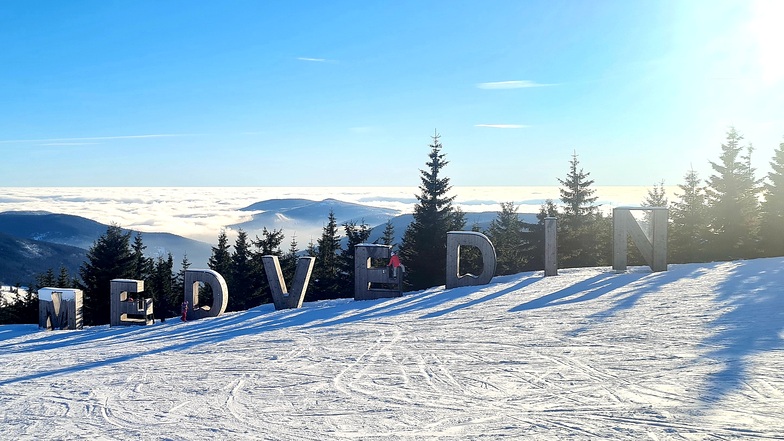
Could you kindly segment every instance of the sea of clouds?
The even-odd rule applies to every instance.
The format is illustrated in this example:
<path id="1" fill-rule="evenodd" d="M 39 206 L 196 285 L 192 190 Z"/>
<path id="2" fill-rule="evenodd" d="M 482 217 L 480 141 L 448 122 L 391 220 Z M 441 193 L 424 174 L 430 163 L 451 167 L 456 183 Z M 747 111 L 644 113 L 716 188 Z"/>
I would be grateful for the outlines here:
<path id="1" fill-rule="evenodd" d="M 213 244 L 222 227 L 250 220 L 254 212 L 240 210 L 258 201 L 285 198 L 303 198 L 317 200 L 328 198 L 397 210 L 401 214 L 412 212 L 420 189 L 412 187 L 34 187 L 5 187 L 0 194 L 0 211 L 42 211 L 77 215 L 107 224 L 114 223 L 123 227 L 144 232 L 167 232 Z M 501 202 L 513 202 L 519 206 L 519 213 L 536 213 L 547 198 L 559 202 L 559 187 L 519 187 L 454 187 L 451 193 L 456 196 L 455 204 L 466 212 L 499 211 Z M 595 187 L 598 202 L 605 212 L 619 206 L 639 205 L 650 188 L 637 186 Z M 674 189 L 668 188 L 668 196 Z"/>

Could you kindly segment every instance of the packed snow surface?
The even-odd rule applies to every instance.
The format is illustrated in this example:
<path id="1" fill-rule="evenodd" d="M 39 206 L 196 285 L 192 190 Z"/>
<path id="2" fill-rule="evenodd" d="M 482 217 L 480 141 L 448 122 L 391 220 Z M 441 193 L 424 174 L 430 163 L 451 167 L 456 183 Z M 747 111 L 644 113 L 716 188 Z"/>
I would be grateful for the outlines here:
<path id="1" fill-rule="evenodd" d="M 175 319 L 148 327 L 93 327 L 78 331 L 43 332 L 33 325 L 0 327 L 0 414 L 3 439 L 264 439 L 287 440 L 364 439 L 388 440 L 407 439 L 784 439 L 784 258 L 704 264 L 671 265 L 668 272 L 652 273 L 644 267 L 617 274 L 606 268 L 561 270 L 559 276 L 544 278 L 540 272 L 495 278 L 490 285 L 446 290 L 441 287 L 384 300 L 356 302 L 351 299 L 306 303 L 302 309 L 275 311 L 271 304 L 215 318 L 183 323 Z"/>

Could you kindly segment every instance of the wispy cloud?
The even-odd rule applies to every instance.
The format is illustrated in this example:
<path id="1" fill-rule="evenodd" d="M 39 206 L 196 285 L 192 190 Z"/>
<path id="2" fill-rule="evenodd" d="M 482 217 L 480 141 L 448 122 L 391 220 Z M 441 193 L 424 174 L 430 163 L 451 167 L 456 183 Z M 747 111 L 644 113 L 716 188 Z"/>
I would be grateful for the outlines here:
<path id="1" fill-rule="evenodd" d="M 536 83 L 538 82 L 527 80 L 515 80 L 511 81 L 489 82 L 476 84 L 479 89 L 511 89 L 526 88 L 541 87 L 550 86 L 553 84 Z"/>
<path id="2" fill-rule="evenodd" d="M 112 136 L 90 137 L 59 138 L 35 139 L 0 140 L 0 144 L 19 143 L 51 143 L 45 145 L 84 145 L 82 144 L 76 144 L 82 141 L 99 141 L 112 140 L 135 139 L 160 138 L 173 137 L 178 137 L 201 136 L 197 134 L 147 134 L 145 135 L 132 135 Z"/>
<path id="3" fill-rule="evenodd" d="M 338 61 L 323 58 L 303 57 L 297 57 L 297 60 L 306 62 L 327 63 L 335 63 Z"/>
<path id="4" fill-rule="evenodd" d="M 514 124 L 476 124 L 475 127 L 487 128 L 508 129 L 520 129 L 530 127 L 526 125 Z"/>

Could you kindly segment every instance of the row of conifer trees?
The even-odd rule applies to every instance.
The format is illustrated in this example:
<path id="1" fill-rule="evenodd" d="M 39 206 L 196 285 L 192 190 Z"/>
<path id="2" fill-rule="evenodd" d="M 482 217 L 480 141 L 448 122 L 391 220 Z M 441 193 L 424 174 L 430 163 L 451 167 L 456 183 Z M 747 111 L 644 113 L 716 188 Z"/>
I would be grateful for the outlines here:
<path id="1" fill-rule="evenodd" d="M 784 255 L 784 143 L 780 144 L 771 163 L 771 172 L 763 179 L 758 179 L 751 161 L 752 147 L 741 145 L 742 137 L 734 128 L 729 130 L 718 162 L 709 162 L 714 172 L 704 183 L 692 169 L 687 173 L 672 203 L 668 201 L 663 181 L 653 186 L 641 206 L 670 207 L 669 263 L 698 262 Z M 549 199 L 540 207 L 536 223 L 526 223 L 517 215 L 518 207 L 512 202 L 502 203 L 500 212 L 484 232 L 493 243 L 498 256 L 496 273 L 500 275 L 543 268 L 544 240 L 544 218 L 558 217 L 558 267 L 606 266 L 610 264 L 612 249 L 612 219 L 598 204 L 590 174 L 582 169 L 576 152 L 571 158 L 565 179 L 560 179 L 560 205 Z M 292 279 L 298 257 L 302 254 L 317 257 L 305 300 L 310 301 L 353 296 L 354 245 L 368 241 L 370 226 L 351 222 L 339 225 L 331 211 L 320 238 L 301 252 L 294 236 L 285 252 L 281 247 L 285 238 L 282 230 L 263 230 L 261 237 L 250 238 L 241 229 L 232 247 L 225 232 L 221 230 L 208 265 L 226 278 L 229 291 L 229 310 L 243 310 L 272 301 L 260 256 L 275 255 L 279 257 L 286 282 Z M 108 323 L 110 279 L 132 278 L 146 281 L 145 294 L 154 298 L 156 315 L 160 319 L 176 315 L 183 295 L 183 274 L 190 264 L 184 256 L 179 273 L 174 273 L 172 256 L 152 258 L 146 256 L 141 233 L 133 239 L 117 225 L 111 225 L 90 250 L 77 278 L 72 278 L 62 267 L 57 277 L 52 270 L 38 277 L 37 286 L 77 286 L 85 292 L 85 324 Z M 443 171 L 447 163 L 438 134 L 433 137 L 425 169 L 420 170 L 421 179 L 412 221 L 405 231 L 401 243 L 394 243 L 395 231 L 390 220 L 379 243 L 395 246 L 406 268 L 406 288 L 414 290 L 445 284 L 446 231 L 466 229 L 465 215 L 453 203 L 450 181 Z M 1 321 L 36 323 L 37 302 L 31 294 L 12 305 L 4 305 Z M 470 247 L 461 250 L 461 269 L 467 272 L 481 268 L 481 257 Z M 346 236 L 346 247 L 341 246 L 341 234 Z"/>

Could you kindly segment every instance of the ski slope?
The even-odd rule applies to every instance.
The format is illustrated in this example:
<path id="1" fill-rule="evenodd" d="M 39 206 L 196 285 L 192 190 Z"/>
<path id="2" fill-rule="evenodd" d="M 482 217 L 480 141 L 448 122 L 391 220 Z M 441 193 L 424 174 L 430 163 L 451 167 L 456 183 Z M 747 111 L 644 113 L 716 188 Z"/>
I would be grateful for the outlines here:
<path id="1" fill-rule="evenodd" d="M 644 267 L 617 274 L 606 268 L 560 270 L 560 276 L 543 278 L 541 271 L 496 278 L 487 286 L 446 290 L 441 287 L 386 300 L 358 302 L 347 300 L 306 303 L 302 309 L 277 311 L 270 305 L 184 324 L 174 319 L 153 326 L 125 328 L 93 327 L 78 331 L 43 332 L 29 325 L 0 327 L 0 415 L 3 439 L 78 439 L 220 440 L 237 439 L 313 440 L 338 439 L 377 440 L 458 439 L 695 439 L 784 439 L 784 257 L 723 263 L 671 265 L 669 272 L 653 273 Z"/>

